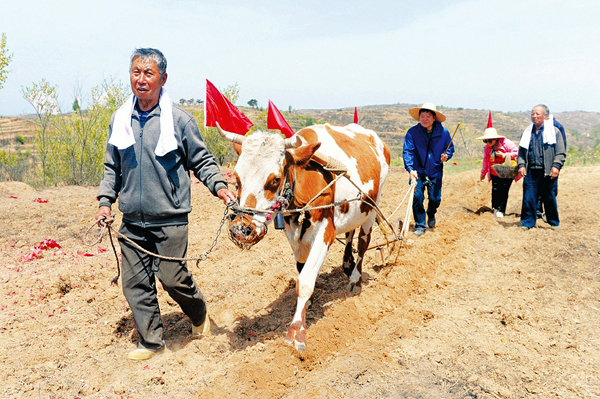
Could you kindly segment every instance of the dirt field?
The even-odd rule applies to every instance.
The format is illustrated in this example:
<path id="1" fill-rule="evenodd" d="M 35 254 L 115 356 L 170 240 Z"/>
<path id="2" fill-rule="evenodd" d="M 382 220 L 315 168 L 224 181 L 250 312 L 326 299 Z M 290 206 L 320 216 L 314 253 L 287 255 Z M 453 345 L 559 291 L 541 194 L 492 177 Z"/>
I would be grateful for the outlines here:
<path id="1" fill-rule="evenodd" d="M 265 239 L 248 252 L 241 251 L 223 234 L 206 262 L 190 266 L 208 302 L 213 335 L 191 340 L 189 321 L 163 290 L 159 291 L 168 351 L 146 362 L 127 361 L 126 353 L 134 348 L 138 338 L 123 293 L 109 282 L 117 273 L 109 238 L 92 248 L 83 244 L 84 233 L 94 219 L 96 187 L 64 187 L 37 191 L 21 183 L 0 183 L 0 360 L 2 371 L 1 398 L 523 398 L 600 398 L 600 209 L 600 167 L 563 169 L 559 182 L 560 231 L 553 231 L 544 222 L 527 232 L 518 230 L 522 182 L 512 185 L 506 218 L 496 219 L 489 210 L 491 185 L 477 182 L 478 170 L 446 176 L 437 228 L 416 240 L 411 232 L 402 249 L 392 257 L 394 264 L 376 266 L 375 251 L 368 252 L 362 294 L 350 295 L 343 289 L 346 281 L 341 268 L 341 244 L 335 244 L 318 279 L 308 317 L 307 351 L 299 353 L 282 342 L 295 307 L 294 280 L 296 276 L 290 248 L 283 233 L 272 228 Z M 190 222 L 190 256 L 196 256 L 210 248 L 225 207 L 200 184 L 193 185 L 194 210 Z M 382 207 L 384 214 L 391 214 L 408 189 L 406 173 L 393 170 L 386 185 Z M 43 240 L 55 240 L 62 248 L 38 249 L 39 257 L 23 261 Z M 403 206 L 393 218 L 405 215 Z"/>

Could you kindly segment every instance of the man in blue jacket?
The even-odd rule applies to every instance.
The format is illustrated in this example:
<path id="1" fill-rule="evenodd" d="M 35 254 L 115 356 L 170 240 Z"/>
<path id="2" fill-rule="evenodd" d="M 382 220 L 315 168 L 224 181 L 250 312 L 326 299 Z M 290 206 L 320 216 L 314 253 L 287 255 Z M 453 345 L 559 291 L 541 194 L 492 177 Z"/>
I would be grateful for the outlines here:
<path id="1" fill-rule="evenodd" d="M 132 94 L 111 118 L 104 173 L 98 192 L 99 207 L 95 219 L 110 222 L 112 204 L 118 201 L 123 218 L 119 233 L 150 253 L 173 258 L 186 258 L 188 243 L 188 215 L 191 211 L 191 195 L 190 170 L 216 196 L 226 203 L 235 199 L 235 194 L 230 191 L 213 156 L 208 151 L 193 117 L 172 102 L 164 88 L 167 78 L 165 56 L 157 49 L 136 49 L 131 56 L 130 75 Z M 140 338 L 138 348 L 128 353 L 128 358 L 135 360 L 146 360 L 164 351 L 163 328 L 157 296 L 156 276 L 165 290 L 179 305 L 192 322 L 192 333 L 207 335 L 210 331 L 210 321 L 207 313 L 205 300 L 185 262 L 162 259 L 148 254 L 119 236 L 122 258 L 122 280 L 123 292 L 129 304 Z"/>
<path id="2" fill-rule="evenodd" d="M 405 169 L 409 172 L 411 182 L 416 180 L 416 187 L 413 202 L 413 214 L 415 222 L 415 229 L 414 234 L 418 237 L 424 234 L 427 227 L 432 228 L 436 225 L 435 215 L 441 202 L 441 195 L 443 172 L 443 163 L 450 159 L 455 151 L 449 132 L 442 124 L 446 118 L 432 103 L 425 103 L 420 107 L 416 107 L 409 110 L 409 114 L 420 122 L 408 130 L 404 140 L 403 157 Z M 424 207 L 424 196 L 426 188 L 429 200 L 427 210 Z"/>

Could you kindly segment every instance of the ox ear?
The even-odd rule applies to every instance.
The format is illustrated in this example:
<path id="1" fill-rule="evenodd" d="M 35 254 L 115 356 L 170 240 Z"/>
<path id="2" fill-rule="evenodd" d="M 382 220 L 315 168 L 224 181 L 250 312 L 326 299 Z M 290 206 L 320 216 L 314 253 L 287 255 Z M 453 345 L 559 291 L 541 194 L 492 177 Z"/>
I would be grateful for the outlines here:
<path id="1" fill-rule="evenodd" d="M 242 145 L 238 143 L 233 143 L 233 148 L 234 150 L 238 156 L 241 154 L 242 150 Z"/>
<path id="2" fill-rule="evenodd" d="M 286 160 L 290 160 L 287 158 L 291 157 L 294 164 L 298 166 L 301 166 L 309 162 L 312 157 L 316 151 L 320 148 L 321 144 L 320 142 L 316 142 L 318 143 L 313 143 L 303 146 L 296 148 L 290 149 L 286 151 Z"/>

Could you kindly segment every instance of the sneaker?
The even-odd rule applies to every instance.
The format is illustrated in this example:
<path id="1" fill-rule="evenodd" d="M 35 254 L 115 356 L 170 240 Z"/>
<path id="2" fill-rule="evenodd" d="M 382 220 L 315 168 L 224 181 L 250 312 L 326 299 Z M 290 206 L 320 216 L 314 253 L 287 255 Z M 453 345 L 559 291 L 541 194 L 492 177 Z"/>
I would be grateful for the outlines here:
<path id="1" fill-rule="evenodd" d="M 544 222 L 548 223 L 547 220 L 546 215 L 544 212 L 541 217 L 541 218 Z"/>
<path id="2" fill-rule="evenodd" d="M 530 229 L 531 228 L 523 225 L 522 225 L 518 228 L 520 228 L 520 230 L 526 231 Z"/>
<path id="3" fill-rule="evenodd" d="M 555 226 L 553 225 L 549 227 L 553 230 L 559 230 L 560 228 L 560 226 L 558 225 Z"/>
<path id="4" fill-rule="evenodd" d="M 494 209 L 493 214 L 494 212 L 494 215 L 498 218 L 503 218 L 504 216 L 504 215 L 501 211 Z"/>
<path id="5" fill-rule="evenodd" d="M 427 230 L 423 229 L 419 228 L 420 229 L 416 229 L 413 234 L 418 237 L 422 236 L 426 231 Z"/>
<path id="6" fill-rule="evenodd" d="M 427 224 L 429 228 L 434 228 L 436 224 L 436 220 L 435 217 L 432 217 L 428 219 Z"/>
<path id="7" fill-rule="evenodd" d="M 164 352 L 165 350 L 165 345 L 157 349 L 139 348 L 134 350 L 128 353 L 127 357 L 132 360 L 147 360 L 155 356 Z"/>
<path id="8" fill-rule="evenodd" d="M 196 336 L 197 335 L 210 335 L 210 320 L 208 314 L 206 314 L 205 320 L 200 326 L 196 326 L 192 325 L 192 335 Z"/>

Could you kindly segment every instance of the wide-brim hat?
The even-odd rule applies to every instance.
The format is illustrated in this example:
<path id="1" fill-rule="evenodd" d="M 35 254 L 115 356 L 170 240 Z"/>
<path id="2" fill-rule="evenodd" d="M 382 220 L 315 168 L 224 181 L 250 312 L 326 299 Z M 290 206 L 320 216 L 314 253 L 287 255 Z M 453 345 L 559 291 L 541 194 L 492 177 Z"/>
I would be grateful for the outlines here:
<path id="1" fill-rule="evenodd" d="M 435 120 L 438 122 L 443 122 L 446 120 L 446 116 L 435 108 L 437 107 L 432 103 L 425 103 L 420 107 L 416 107 L 409 110 L 409 114 L 416 120 L 419 120 L 419 114 L 420 110 L 424 109 L 426 110 L 433 111 L 435 114 Z"/>
<path id="2" fill-rule="evenodd" d="M 487 140 L 505 138 L 505 136 L 498 135 L 498 134 L 495 128 L 491 127 L 489 128 L 488 128 L 484 131 L 484 135 L 475 139 L 480 140 Z"/>

